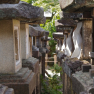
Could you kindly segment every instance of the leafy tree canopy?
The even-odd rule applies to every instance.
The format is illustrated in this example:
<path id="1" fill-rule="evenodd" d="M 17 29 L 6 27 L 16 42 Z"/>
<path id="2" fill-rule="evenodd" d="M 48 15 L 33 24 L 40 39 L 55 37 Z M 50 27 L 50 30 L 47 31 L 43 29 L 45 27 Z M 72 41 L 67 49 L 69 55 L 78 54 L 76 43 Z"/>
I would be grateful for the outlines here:
<path id="1" fill-rule="evenodd" d="M 60 11 L 60 6 L 58 0 L 38 0 L 32 4 L 36 6 L 43 7 L 44 9 L 44 11 L 52 10 L 50 11 L 55 14 L 56 12 Z"/>

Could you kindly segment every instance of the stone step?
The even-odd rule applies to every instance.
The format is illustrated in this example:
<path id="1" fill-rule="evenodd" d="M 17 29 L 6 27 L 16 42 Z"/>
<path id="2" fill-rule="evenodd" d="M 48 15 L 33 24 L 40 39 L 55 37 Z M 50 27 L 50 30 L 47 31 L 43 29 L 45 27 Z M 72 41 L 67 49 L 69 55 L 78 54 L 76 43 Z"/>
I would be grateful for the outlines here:
<path id="1" fill-rule="evenodd" d="M 5 93 L 6 94 L 14 94 L 14 90 L 12 88 L 8 88 Z"/>
<path id="2" fill-rule="evenodd" d="M 17 78 L 18 79 L 23 77 L 29 69 L 27 68 L 23 68 L 20 70 L 15 74 L 0 74 L 0 83 L 2 79 L 8 79 L 13 78 L 13 79 Z"/>
<path id="3" fill-rule="evenodd" d="M 33 84 L 30 84 L 30 92 L 34 93 L 33 92 L 34 88 L 35 90 L 36 84 L 36 77 L 34 72 L 32 72 L 32 73 L 28 78 L 26 83 L 32 82 L 31 83 Z M 32 80 L 31 81 L 31 79 L 32 79 Z"/>
<path id="4" fill-rule="evenodd" d="M 23 68 L 14 76 L 22 77 L 28 72 L 29 68 Z"/>
<path id="5" fill-rule="evenodd" d="M 31 57 L 25 60 L 23 60 L 23 64 L 26 63 L 27 63 L 27 64 L 31 62 L 33 64 L 39 62 L 39 60 L 37 58 Z"/>
<path id="6" fill-rule="evenodd" d="M 3 84 L 0 88 L 0 94 L 4 94 L 8 88 L 7 86 L 3 86 Z"/>
<path id="7" fill-rule="evenodd" d="M 25 75 L 21 78 L 16 77 L 17 75 L 15 77 L 15 79 L 10 77 L 10 79 L 4 78 L 6 79 L 0 79 L 0 83 L 2 83 L 10 88 L 13 88 L 15 93 L 16 94 L 32 94 L 34 90 L 36 87 L 36 76 L 34 72 L 31 71 L 33 70 L 29 70 L 24 74 Z M 11 93 L 12 94 L 12 91 L 10 91 Z M 19 73 L 19 72 L 20 71 L 16 72 Z M 2 94 L 1 92 L 0 94 Z M 6 94 L 8 94 L 7 92 Z M 2 76 L 3 76 L 3 75 L 2 74 Z M 6 89 L 6 91 L 7 91 L 7 90 Z"/>
<path id="8" fill-rule="evenodd" d="M 22 79 L 26 81 L 31 74 L 32 74 L 32 70 L 28 70 L 27 72 Z"/>
<path id="9" fill-rule="evenodd" d="M 10 83 L 17 83 L 18 82 L 21 83 L 21 82 L 25 82 L 32 73 L 32 70 L 29 70 L 28 68 L 27 69 L 23 68 L 23 71 L 21 70 L 20 73 L 18 71 L 17 74 L 13 77 L 10 75 L 10 78 L 8 74 L 8 77 L 6 76 L 6 78 L 3 77 L 3 75 L 2 75 L 2 78 L 0 79 L 0 83 L 9 83 L 10 82 Z M 27 69 L 28 69 L 28 70 Z M 23 72 L 24 71 L 24 72 Z M 21 76 L 20 76 L 21 75 Z M 14 78 L 15 77 L 15 78 Z"/>
<path id="10" fill-rule="evenodd" d="M 36 76 L 34 72 L 32 72 L 28 77 L 26 81 L 21 83 L 20 82 L 16 82 L 15 84 L 15 81 L 11 83 L 10 82 L 8 83 L 3 83 L 9 87 L 14 89 L 15 94 L 32 94 L 34 90 L 36 87 Z"/>
<path id="11" fill-rule="evenodd" d="M 25 82 L 32 73 L 32 70 L 28 70 L 23 76 L 24 77 L 20 78 L 15 77 L 14 79 L 12 78 L 6 80 L 6 82 L 10 82 L 10 80 L 15 83 L 17 82 L 21 82 L 19 83 L 24 82 Z"/>

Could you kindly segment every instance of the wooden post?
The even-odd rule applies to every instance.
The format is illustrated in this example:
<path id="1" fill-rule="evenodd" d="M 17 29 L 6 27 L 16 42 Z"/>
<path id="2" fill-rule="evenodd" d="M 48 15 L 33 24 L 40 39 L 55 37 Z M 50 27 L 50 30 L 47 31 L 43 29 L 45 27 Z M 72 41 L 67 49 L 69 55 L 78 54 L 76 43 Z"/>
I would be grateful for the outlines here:
<path id="1" fill-rule="evenodd" d="M 48 54 L 46 52 L 45 61 L 48 61 Z M 47 66 L 47 62 L 45 62 L 45 69 Z"/>
<path id="2" fill-rule="evenodd" d="M 58 62 L 58 66 L 60 66 L 60 62 Z"/>
<path id="3" fill-rule="evenodd" d="M 54 66 L 57 62 L 57 56 L 55 52 L 54 57 Z"/>

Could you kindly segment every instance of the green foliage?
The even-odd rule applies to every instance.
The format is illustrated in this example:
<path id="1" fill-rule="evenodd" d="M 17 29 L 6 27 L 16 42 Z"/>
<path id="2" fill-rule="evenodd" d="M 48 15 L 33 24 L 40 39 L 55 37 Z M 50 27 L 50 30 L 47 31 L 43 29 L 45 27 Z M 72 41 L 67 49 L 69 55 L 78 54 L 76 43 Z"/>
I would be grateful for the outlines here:
<path id="1" fill-rule="evenodd" d="M 32 4 L 32 0 L 20 0 L 26 2 L 30 4 Z"/>
<path id="2" fill-rule="evenodd" d="M 62 71 L 62 67 L 58 66 L 58 64 L 55 64 L 54 66 L 50 68 L 54 74 L 54 72 L 57 73 L 61 73 Z"/>
<path id="3" fill-rule="evenodd" d="M 38 0 L 32 4 L 36 6 L 43 7 L 44 8 L 44 12 L 45 11 L 51 10 L 52 13 L 57 13 L 55 12 L 60 11 L 60 6 L 58 0 Z"/>
<path id="4" fill-rule="evenodd" d="M 55 65 L 52 69 L 51 67 L 51 71 L 53 68 L 54 71 L 52 72 L 56 72 L 51 78 L 51 75 L 49 75 L 48 80 L 46 78 L 46 80 L 42 78 L 44 77 L 41 76 L 42 90 L 41 94 L 62 94 L 62 92 L 60 91 L 62 88 L 62 84 L 60 84 L 61 80 L 61 78 L 56 74 L 61 72 L 61 67 L 57 65 Z"/>

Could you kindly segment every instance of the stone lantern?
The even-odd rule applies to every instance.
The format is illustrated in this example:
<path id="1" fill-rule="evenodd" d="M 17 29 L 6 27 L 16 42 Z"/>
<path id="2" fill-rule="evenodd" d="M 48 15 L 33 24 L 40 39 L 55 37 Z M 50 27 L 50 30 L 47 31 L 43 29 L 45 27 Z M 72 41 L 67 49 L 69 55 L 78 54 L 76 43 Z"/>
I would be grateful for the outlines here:
<path id="1" fill-rule="evenodd" d="M 0 83 L 4 84 L 14 89 L 15 94 L 32 94 L 34 91 L 36 87 L 36 77 L 35 73 L 30 70 L 27 68 L 22 68 L 22 59 L 28 59 L 30 56 L 30 52 L 29 35 L 29 27 L 27 23 L 33 23 L 32 21 L 36 22 L 36 24 L 40 20 L 44 19 L 44 12 L 42 8 L 36 7 L 33 6 L 24 2 L 21 2 L 17 4 L 0 4 L 0 26 L 1 30 L 0 31 L 0 63 Z"/>
<path id="2" fill-rule="evenodd" d="M 56 21 L 55 23 L 56 29 L 57 27 L 57 32 L 60 31 L 58 32 L 63 32 L 64 36 L 64 42 L 62 43 L 66 43 L 64 45 L 65 45 L 65 49 L 64 47 L 65 51 L 65 54 L 69 56 L 70 56 L 73 51 L 73 47 L 72 36 L 73 30 L 74 30 L 76 26 L 76 22 L 72 19 L 62 18 L 61 19 Z M 63 47 L 63 45 L 61 46 Z M 61 49 L 63 50 L 63 48 Z"/>
<path id="3" fill-rule="evenodd" d="M 92 64 L 94 65 L 94 33 L 94 2 L 93 0 L 89 1 L 91 0 L 59 0 L 61 9 L 63 12 L 63 16 L 64 18 L 73 19 L 78 21 L 77 23 L 77 27 L 75 29 L 73 33 L 73 42 L 75 45 L 75 49 L 71 57 L 71 58 L 66 58 L 67 59 L 62 61 L 63 65 L 62 67 L 63 71 L 63 88 L 64 94 L 86 94 L 90 93 L 93 94 L 94 90 L 93 85 L 93 80 L 92 76 L 94 76 L 94 70 L 93 66 L 91 68 L 90 59 L 89 55 L 91 55 L 92 60 Z M 79 56 L 82 52 L 82 58 L 80 58 L 79 60 L 75 60 L 78 58 L 74 58 L 75 57 L 79 57 Z M 74 73 L 71 73 L 73 71 L 74 69 Z M 73 58 L 75 59 L 74 60 L 72 59 L 70 59 Z M 80 69 L 81 71 L 77 70 Z M 82 62 L 82 64 L 79 63 Z M 91 52 L 91 54 L 89 53 Z M 88 79 L 89 77 L 89 81 Z M 92 53 L 91 51 L 92 50 Z M 83 60 L 84 59 L 86 60 Z M 70 77 L 69 75 L 70 74 Z"/>
<path id="4" fill-rule="evenodd" d="M 63 43 L 64 36 L 63 32 L 55 32 L 54 34 L 53 32 L 53 37 L 56 41 L 57 39 L 56 51 L 57 49 L 57 56 L 58 64 L 60 67 L 60 59 L 61 57 L 64 53 L 64 51 L 61 51 L 61 50 Z"/>
<path id="5" fill-rule="evenodd" d="M 47 67 L 48 54 L 50 51 L 50 47 L 48 42 L 50 39 L 49 37 L 48 39 L 49 31 L 44 31 L 44 35 L 41 39 L 42 43 L 42 48 L 46 50 L 45 57 L 45 65 L 43 64 L 44 71 L 45 71 L 45 67 Z"/>
<path id="6" fill-rule="evenodd" d="M 40 74 L 41 72 L 44 78 L 45 76 L 45 72 L 44 68 L 46 68 L 42 66 L 45 66 L 45 57 L 46 49 L 42 48 L 42 44 L 41 37 L 43 37 L 45 30 L 44 30 L 39 26 L 30 26 L 30 35 L 32 36 L 33 34 L 33 44 L 37 47 L 39 48 L 39 52 L 40 52 L 38 55 L 41 53 L 41 57 L 40 60 L 41 58 L 40 67 L 41 65 L 40 70 L 41 71 Z M 35 54 L 33 53 L 32 53 L 33 55 Z M 34 33 L 34 31 L 35 31 L 35 32 Z"/>

